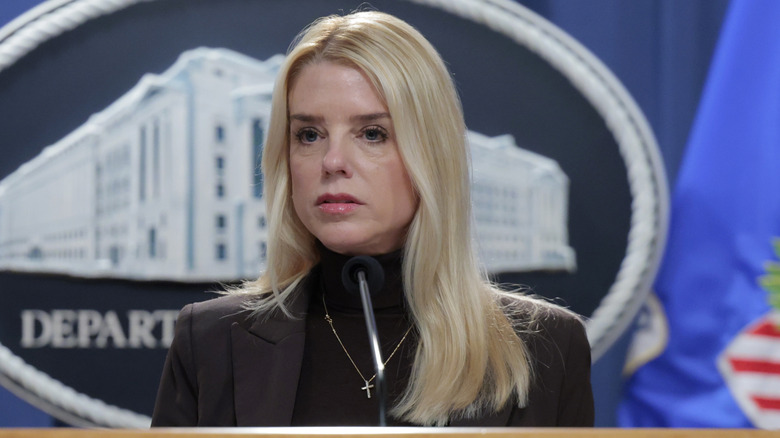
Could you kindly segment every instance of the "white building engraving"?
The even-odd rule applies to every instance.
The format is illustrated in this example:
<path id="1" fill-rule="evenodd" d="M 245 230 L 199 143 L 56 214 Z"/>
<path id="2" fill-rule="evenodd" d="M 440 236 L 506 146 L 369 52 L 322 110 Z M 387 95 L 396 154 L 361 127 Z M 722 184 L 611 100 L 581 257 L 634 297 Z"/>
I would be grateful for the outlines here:
<path id="1" fill-rule="evenodd" d="M 283 55 L 260 61 L 226 49 L 200 48 L 186 52 L 162 75 L 146 74 L 135 87 L 87 122 L 0 181 L 0 270 L 55 273 L 88 277 L 110 277 L 148 280 L 203 281 L 256 278 L 265 267 L 267 234 L 260 170 L 264 133 L 269 119 L 273 83 Z M 470 131 L 474 179 L 472 187 L 477 236 L 483 262 L 489 272 L 540 270 L 575 270 L 575 253 L 568 245 L 567 226 L 568 180 L 554 161 L 518 148 L 511 136 L 487 137 Z"/>
<path id="2" fill-rule="evenodd" d="M 472 157 L 472 206 L 474 214 L 477 243 L 482 261 L 489 272 L 509 272 L 551 270 L 575 271 L 576 267 L 575 251 L 568 245 L 567 218 L 567 207 L 568 179 L 555 161 L 532 152 L 517 147 L 513 136 L 505 135 L 490 138 L 470 130 L 469 135 Z"/>

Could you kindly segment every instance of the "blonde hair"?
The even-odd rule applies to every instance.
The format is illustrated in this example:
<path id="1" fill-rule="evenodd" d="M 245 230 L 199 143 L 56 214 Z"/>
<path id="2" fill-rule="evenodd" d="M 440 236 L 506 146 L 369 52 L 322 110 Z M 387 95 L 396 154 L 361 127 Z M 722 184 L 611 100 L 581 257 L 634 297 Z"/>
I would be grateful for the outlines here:
<path id="1" fill-rule="evenodd" d="M 417 329 L 419 341 L 407 389 L 391 412 L 395 417 L 421 425 L 442 425 L 457 417 L 470 417 L 499 410 L 509 401 L 525 405 L 532 372 L 527 350 L 501 303 L 507 295 L 491 285 L 480 269 L 472 246 L 469 159 L 462 108 L 452 80 L 439 54 L 421 34 L 406 22 L 384 13 L 369 11 L 321 18 L 304 30 L 292 47 L 280 71 L 274 91 L 270 125 L 263 155 L 264 195 L 268 210 L 269 237 L 267 270 L 258 280 L 246 284 L 242 291 L 256 295 L 250 307 L 262 315 L 276 308 L 290 315 L 285 305 L 297 291 L 297 286 L 319 260 L 314 239 L 295 214 L 291 199 L 291 186 L 288 163 L 289 128 L 287 94 L 298 73 L 309 64 L 326 61 L 351 66 L 364 72 L 385 102 L 392 118 L 399 151 L 419 198 L 419 206 L 410 225 L 404 247 L 403 284 L 411 316 Z M 509 301 L 528 300 L 524 318 L 536 318 L 526 311 L 540 308 L 535 300 L 519 297 Z"/>

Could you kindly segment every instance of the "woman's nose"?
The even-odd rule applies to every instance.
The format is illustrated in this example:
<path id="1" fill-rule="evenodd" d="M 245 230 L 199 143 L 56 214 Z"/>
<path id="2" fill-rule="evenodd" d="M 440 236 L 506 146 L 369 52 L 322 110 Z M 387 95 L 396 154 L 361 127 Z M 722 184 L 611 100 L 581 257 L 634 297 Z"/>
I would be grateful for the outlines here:
<path id="1" fill-rule="evenodd" d="M 324 175 L 330 175 L 341 174 L 348 177 L 352 174 L 351 170 L 349 153 L 350 153 L 348 140 L 342 138 L 338 139 L 332 136 L 329 140 L 328 146 L 324 155 L 322 164 Z"/>

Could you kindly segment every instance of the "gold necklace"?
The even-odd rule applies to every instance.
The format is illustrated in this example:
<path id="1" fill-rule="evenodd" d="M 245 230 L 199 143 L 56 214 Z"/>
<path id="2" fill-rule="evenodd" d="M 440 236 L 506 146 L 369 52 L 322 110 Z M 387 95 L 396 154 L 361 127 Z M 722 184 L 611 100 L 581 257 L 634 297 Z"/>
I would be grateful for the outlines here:
<path id="1" fill-rule="evenodd" d="M 360 389 L 366 391 L 367 398 L 371 399 L 371 394 L 370 389 L 374 387 L 371 383 L 376 377 L 376 372 L 371 378 L 366 379 L 355 363 L 342 341 L 335 328 L 332 319 L 329 314 L 325 301 L 325 297 L 323 293 L 322 297 L 324 310 L 325 310 L 325 319 L 329 324 L 331 329 L 346 355 L 361 378 L 364 382 L 364 386 Z M 406 339 L 413 326 L 410 326 L 407 330 L 402 338 L 388 357 L 384 362 L 382 366 L 386 366 Z"/>

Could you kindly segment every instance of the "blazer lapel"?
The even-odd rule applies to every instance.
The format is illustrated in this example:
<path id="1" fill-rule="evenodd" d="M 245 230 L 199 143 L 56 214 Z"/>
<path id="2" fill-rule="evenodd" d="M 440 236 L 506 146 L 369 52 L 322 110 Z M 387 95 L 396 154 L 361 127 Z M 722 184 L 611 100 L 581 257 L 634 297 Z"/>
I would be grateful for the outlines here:
<path id="1" fill-rule="evenodd" d="M 234 401 L 237 426 L 291 426 L 293 412 L 305 341 L 305 315 L 308 303 L 308 293 L 305 285 L 290 306 L 291 312 L 299 318 L 293 319 L 287 318 L 280 312 L 265 320 L 254 318 L 249 328 L 237 322 L 231 326 Z"/>

